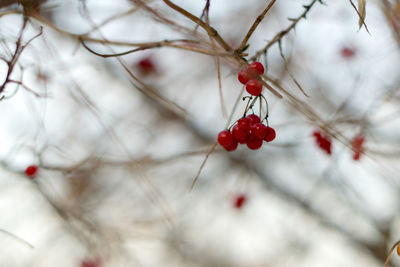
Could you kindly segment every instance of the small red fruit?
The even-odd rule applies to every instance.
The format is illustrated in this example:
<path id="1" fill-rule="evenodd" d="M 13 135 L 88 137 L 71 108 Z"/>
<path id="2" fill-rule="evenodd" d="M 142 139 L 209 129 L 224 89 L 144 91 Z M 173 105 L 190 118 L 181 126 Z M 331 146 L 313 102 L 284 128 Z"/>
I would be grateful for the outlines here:
<path id="1" fill-rule="evenodd" d="M 25 173 L 28 177 L 32 179 L 35 178 L 36 175 L 38 170 L 38 166 L 34 165 L 32 165 L 28 166 L 25 170 Z"/>
<path id="2" fill-rule="evenodd" d="M 324 136 L 321 132 L 317 131 L 314 131 L 313 135 L 315 138 L 315 140 L 319 147 L 323 150 L 329 155 L 331 154 L 331 140 L 330 140 L 329 136 Z"/>
<path id="3" fill-rule="evenodd" d="M 238 209 L 240 209 L 246 201 L 247 199 L 246 195 L 242 194 L 238 195 L 237 195 L 234 200 L 234 207 Z"/>
<path id="4" fill-rule="evenodd" d="M 230 131 L 226 130 L 223 130 L 225 131 L 221 131 L 218 135 L 218 137 L 217 139 L 219 144 L 224 147 L 227 147 L 234 143 L 235 140 L 233 136 Z"/>
<path id="5" fill-rule="evenodd" d="M 259 149 L 262 145 L 263 143 L 263 139 L 260 139 L 253 135 L 250 135 L 247 141 L 247 147 L 250 149 L 255 150 Z"/>
<path id="6" fill-rule="evenodd" d="M 234 142 L 230 145 L 226 147 L 223 147 L 228 151 L 233 151 L 237 149 L 238 145 L 238 141 L 235 139 L 234 138 Z"/>
<path id="7" fill-rule="evenodd" d="M 259 96 L 261 94 L 263 85 L 262 84 L 259 80 L 258 80 L 252 79 L 254 80 L 249 80 L 246 84 L 246 91 L 250 94 L 254 96 Z"/>
<path id="8" fill-rule="evenodd" d="M 360 158 L 360 156 L 363 151 L 363 146 L 365 139 L 364 135 L 362 134 L 357 134 L 359 135 L 355 136 L 352 142 L 352 146 L 354 154 L 353 155 L 353 159 L 355 160 L 359 160 Z"/>
<path id="9" fill-rule="evenodd" d="M 248 73 L 247 68 L 240 70 L 238 74 L 238 79 L 240 83 L 245 84 L 254 77 Z"/>
<path id="10" fill-rule="evenodd" d="M 267 126 L 266 129 L 266 134 L 264 138 L 264 141 L 269 142 L 273 141 L 276 137 L 276 130 L 275 132 L 274 128 Z"/>
<path id="11" fill-rule="evenodd" d="M 232 129 L 232 133 L 235 139 L 241 144 L 247 143 L 246 142 L 248 137 L 250 133 L 250 130 L 246 126 L 244 127 L 239 124 L 236 124 Z"/>
<path id="12" fill-rule="evenodd" d="M 81 267 L 100 267 L 101 262 L 100 259 L 86 259 L 81 262 Z"/>
<path id="13" fill-rule="evenodd" d="M 142 76 L 147 76 L 151 74 L 156 74 L 157 72 L 156 64 L 154 62 L 153 58 L 149 56 L 147 56 L 138 61 L 136 65 L 137 67 L 137 68 Z"/>
<path id="14" fill-rule="evenodd" d="M 245 117 L 246 118 L 242 118 L 237 121 L 237 125 L 241 128 L 245 129 L 250 130 L 250 124 L 251 120 L 249 118 Z"/>
<path id="15" fill-rule="evenodd" d="M 349 59 L 355 56 L 356 52 L 354 48 L 348 47 L 343 47 L 341 50 L 341 56 L 346 59 Z"/>
<path id="16" fill-rule="evenodd" d="M 259 117 L 260 116 L 258 116 L 254 114 L 250 114 L 247 116 L 245 117 L 249 119 L 249 124 L 250 126 L 256 123 L 260 123 L 261 121 Z"/>
<path id="17" fill-rule="evenodd" d="M 264 139 L 267 133 L 267 128 L 264 124 L 260 123 L 256 123 L 252 125 L 251 128 L 252 135 L 253 135 L 260 139 Z"/>
<path id="18" fill-rule="evenodd" d="M 264 68 L 262 64 L 263 63 L 258 62 L 254 62 L 250 64 L 249 64 L 247 68 L 249 73 L 251 74 L 262 75 L 264 72 Z"/>

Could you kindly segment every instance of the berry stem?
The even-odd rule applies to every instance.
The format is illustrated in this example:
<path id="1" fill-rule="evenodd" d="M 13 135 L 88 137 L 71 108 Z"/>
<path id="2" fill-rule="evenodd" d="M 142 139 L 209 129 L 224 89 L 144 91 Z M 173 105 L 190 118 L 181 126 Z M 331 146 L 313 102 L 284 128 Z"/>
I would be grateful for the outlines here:
<path id="1" fill-rule="evenodd" d="M 268 102 L 266 98 L 261 94 L 260 96 L 262 97 L 265 102 L 266 106 L 266 114 L 264 120 L 266 120 L 267 124 L 268 127 L 270 125 L 268 125 L 269 109 Z M 260 117 L 261 119 L 261 116 Z"/>
<path id="2" fill-rule="evenodd" d="M 244 111 L 243 118 L 247 115 L 248 107 L 249 109 L 249 104 L 252 99 L 252 97 L 251 96 L 247 96 L 243 98 L 243 101 L 246 97 L 247 98 L 249 99 L 247 103 L 246 107 Z"/>

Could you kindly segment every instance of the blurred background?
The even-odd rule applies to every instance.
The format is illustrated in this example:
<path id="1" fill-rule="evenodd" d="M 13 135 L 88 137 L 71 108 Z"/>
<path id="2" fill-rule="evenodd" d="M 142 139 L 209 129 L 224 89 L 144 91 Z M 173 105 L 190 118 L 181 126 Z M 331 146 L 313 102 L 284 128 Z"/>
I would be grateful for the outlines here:
<path id="1" fill-rule="evenodd" d="M 278 137 L 255 152 L 243 145 L 229 153 L 216 143 L 218 133 L 241 117 L 247 103 L 240 98 L 247 95 L 236 77 L 243 64 L 238 54 L 225 49 L 200 26 L 169 6 L 165 0 L 47 0 L 25 1 L 0 1 L 0 71 L 1 75 L 0 102 L 0 267 L 36 266 L 79 267 L 135 266 L 265 266 L 310 267 L 383 266 L 390 249 L 400 237 L 399 211 L 400 167 L 400 1 L 368 1 L 363 14 L 362 1 L 346 1 L 280 0 L 273 4 L 249 39 L 245 59 L 263 62 L 266 71 L 263 77 L 279 94 L 263 89 L 269 108 L 268 124 L 275 128 Z M 255 20 L 271 2 L 256 0 L 241 1 L 231 0 L 192 1 L 174 0 L 175 4 L 211 25 L 233 51 L 238 48 Z M 331 143 L 331 154 L 320 148 L 315 136 L 316 131 Z M 400 266 L 400 259 L 394 254 L 390 266 Z M 359 148 L 354 146 L 357 136 L 365 140 Z M 193 180 L 199 174 L 195 187 L 190 191 Z"/>

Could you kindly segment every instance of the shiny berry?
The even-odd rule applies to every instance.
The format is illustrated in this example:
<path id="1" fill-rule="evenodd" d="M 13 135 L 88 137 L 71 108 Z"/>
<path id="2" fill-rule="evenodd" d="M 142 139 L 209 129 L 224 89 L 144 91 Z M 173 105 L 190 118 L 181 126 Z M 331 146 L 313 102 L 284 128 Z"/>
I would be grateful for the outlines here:
<path id="1" fill-rule="evenodd" d="M 245 129 L 250 130 L 250 124 L 251 120 L 249 118 L 245 117 L 246 118 L 242 118 L 237 121 L 237 125 L 241 128 Z"/>
<path id="2" fill-rule="evenodd" d="M 257 96 L 261 94 L 263 85 L 262 85 L 261 81 L 254 79 L 253 80 L 249 80 L 246 84 L 246 91 L 250 94 L 254 96 Z"/>
<path id="3" fill-rule="evenodd" d="M 264 138 L 264 141 L 269 142 L 273 141 L 275 139 L 276 135 L 276 130 L 275 132 L 274 128 L 267 126 L 266 129 L 266 134 Z"/>
<path id="4" fill-rule="evenodd" d="M 35 178 L 36 175 L 38 170 L 38 166 L 34 165 L 32 165 L 28 166 L 25 170 L 25 173 L 28 177 L 32 179 Z"/>
<path id="5" fill-rule="evenodd" d="M 238 142 L 235 138 L 233 142 L 233 143 L 228 146 L 224 147 L 225 149 L 225 150 L 229 151 L 233 151 L 237 149 L 238 145 Z"/>
<path id="6" fill-rule="evenodd" d="M 219 144 L 224 147 L 224 148 L 229 146 L 233 144 L 235 140 L 233 136 L 230 131 L 226 130 L 223 131 L 222 131 L 218 134 L 218 138 L 217 139 Z"/>
<path id="7" fill-rule="evenodd" d="M 249 119 L 249 124 L 250 126 L 256 123 L 260 123 L 261 122 L 260 117 L 254 114 L 249 114 L 249 115 L 245 117 L 248 119 Z"/>
<path id="8" fill-rule="evenodd" d="M 248 73 L 247 68 L 240 70 L 238 74 L 238 79 L 240 83 L 245 84 L 254 77 Z"/>
<path id="9" fill-rule="evenodd" d="M 253 135 L 260 139 L 264 139 L 267 133 L 267 128 L 264 124 L 260 123 L 256 123 L 252 125 L 251 128 L 252 135 Z"/>
<path id="10" fill-rule="evenodd" d="M 246 143 L 248 148 L 253 150 L 257 150 L 258 149 L 262 146 L 263 140 L 256 137 L 257 136 L 251 135 L 250 135 L 247 141 L 247 143 Z"/>
<path id="11" fill-rule="evenodd" d="M 246 142 L 249 136 L 250 132 L 248 125 L 245 125 L 244 127 L 239 124 L 236 124 L 232 129 L 232 133 L 235 139 L 241 144 L 247 143 Z"/>
<path id="12" fill-rule="evenodd" d="M 254 62 L 254 63 L 249 64 L 247 68 L 249 73 L 251 74 L 255 73 L 257 75 L 262 75 L 264 72 L 264 68 L 262 64 L 263 63 L 258 62 Z"/>
<path id="13" fill-rule="evenodd" d="M 242 194 L 240 194 L 236 196 L 234 200 L 234 204 L 233 202 L 235 208 L 240 209 L 246 201 L 247 199 L 246 195 Z"/>

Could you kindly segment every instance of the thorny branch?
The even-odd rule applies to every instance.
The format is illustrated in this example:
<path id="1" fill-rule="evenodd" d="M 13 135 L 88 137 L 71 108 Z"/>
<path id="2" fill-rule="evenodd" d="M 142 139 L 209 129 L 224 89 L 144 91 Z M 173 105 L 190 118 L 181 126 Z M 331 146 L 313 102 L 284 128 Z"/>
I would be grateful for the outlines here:
<path id="1" fill-rule="evenodd" d="M 27 46 L 35 39 L 42 35 L 43 29 L 41 26 L 40 29 L 39 33 L 34 36 L 30 39 L 24 44 L 22 44 L 22 40 L 24 32 L 25 31 L 28 20 L 28 18 L 24 16 L 23 21 L 23 25 L 22 25 L 20 33 L 16 42 L 16 45 L 15 50 L 10 60 L 5 60 L 7 59 L 2 58 L 6 63 L 8 67 L 8 69 L 6 75 L 5 80 L 1 86 L 0 87 L 0 93 L 2 93 L 9 82 L 17 83 L 19 84 L 23 84 L 20 82 L 18 82 L 11 79 L 11 76 L 18 61 L 22 53 Z M 27 89 L 29 87 L 23 86 Z"/>
<path id="2" fill-rule="evenodd" d="M 249 59 L 253 61 L 257 59 L 262 55 L 266 53 L 270 47 L 279 41 L 288 33 L 295 28 L 298 23 L 301 19 L 306 19 L 307 14 L 308 14 L 313 6 L 318 2 L 322 4 L 323 4 L 322 0 L 312 0 L 311 4 L 305 5 L 304 6 L 304 11 L 299 17 L 292 19 L 288 19 L 293 22 L 285 29 L 280 32 L 274 36 L 272 40 L 268 42 L 264 48 L 255 53 L 256 54 Z"/>
<path id="3" fill-rule="evenodd" d="M 276 1 L 277 0 L 272 0 L 269 4 L 263 11 L 256 19 L 251 27 L 242 41 L 240 45 L 237 49 L 238 52 L 242 52 L 248 41 L 253 33 L 256 29 L 259 24 L 263 19 L 267 13 L 272 7 Z"/>

